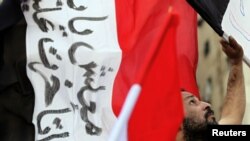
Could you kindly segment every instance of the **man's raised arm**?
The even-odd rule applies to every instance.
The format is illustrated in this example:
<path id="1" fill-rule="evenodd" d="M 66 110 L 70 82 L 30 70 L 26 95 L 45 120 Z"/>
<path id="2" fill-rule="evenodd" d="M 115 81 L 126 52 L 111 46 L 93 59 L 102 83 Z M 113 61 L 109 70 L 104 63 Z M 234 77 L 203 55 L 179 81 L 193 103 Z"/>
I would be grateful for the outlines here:
<path id="1" fill-rule="evenodd" d="M 243 50 L 241 46 L 237 43 L 235 39 L 233 39 L 230 35 L 229 39 L 229 43 L 224 40 L 221 40 L 222 48 L 225 53 L 229 59 L 231 66 L 230 65 L 230 70 L 227 87 L 227 92 L 222 109 L 221 118 L 219 122 L 219 124 L 241 124 L 244 116 L 246 103 L 245 88 L 243 70 L 243 60 L 242 62 L 243 56 Z"/>

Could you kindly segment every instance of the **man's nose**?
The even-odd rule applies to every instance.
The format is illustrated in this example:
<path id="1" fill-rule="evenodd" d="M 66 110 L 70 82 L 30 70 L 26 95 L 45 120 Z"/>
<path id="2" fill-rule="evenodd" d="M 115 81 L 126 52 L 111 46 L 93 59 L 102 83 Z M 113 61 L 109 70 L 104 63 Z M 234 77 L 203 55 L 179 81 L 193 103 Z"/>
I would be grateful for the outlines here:
<path id="1" fill-rule="evenodd" d="M 211 108 L 211 104 L 210 104 L 206 102 L 204 102 L 202 101 L 203 110 L 208 109 L 206 108 Z"/>

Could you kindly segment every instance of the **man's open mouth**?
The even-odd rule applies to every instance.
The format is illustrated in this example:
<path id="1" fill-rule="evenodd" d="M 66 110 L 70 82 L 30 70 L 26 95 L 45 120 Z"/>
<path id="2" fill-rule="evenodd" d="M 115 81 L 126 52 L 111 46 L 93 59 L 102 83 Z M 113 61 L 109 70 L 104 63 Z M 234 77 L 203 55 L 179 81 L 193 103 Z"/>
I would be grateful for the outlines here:
<path id="1" fill-rule="evenodd" d="M 206 114 L 205 112 L 205 117 L 206 119 L 211 118 L 215 118 L 214 115 L 214 111 L 209 108 L 208 107 Z"/>

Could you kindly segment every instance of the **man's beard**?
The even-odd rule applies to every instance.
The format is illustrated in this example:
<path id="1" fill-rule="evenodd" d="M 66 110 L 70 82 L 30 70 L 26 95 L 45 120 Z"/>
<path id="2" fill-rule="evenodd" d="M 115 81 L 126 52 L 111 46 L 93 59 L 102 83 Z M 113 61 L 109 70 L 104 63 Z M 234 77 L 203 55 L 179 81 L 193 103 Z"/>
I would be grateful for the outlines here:
<path id="1" fill-rule="evenodd" d="M 187 141 L 206 141 L 206 135 L 208 131 L 207 130 L 209 125 L 216 125 L 218 124 L 215 119 L 212 119 L 212 121 L 208 121 L 208 117 L 212 114 L 213 114 L 213 111 L 209 108 L 207 108 L 207 113 L 206 111 L 205 117 L 206 121 L 203 122 L 199 121 L 195 121 L 195 119 L 189 118 L 184 118 L 183 125 L 184 132 L 184 136 L 186 140 Z"/>

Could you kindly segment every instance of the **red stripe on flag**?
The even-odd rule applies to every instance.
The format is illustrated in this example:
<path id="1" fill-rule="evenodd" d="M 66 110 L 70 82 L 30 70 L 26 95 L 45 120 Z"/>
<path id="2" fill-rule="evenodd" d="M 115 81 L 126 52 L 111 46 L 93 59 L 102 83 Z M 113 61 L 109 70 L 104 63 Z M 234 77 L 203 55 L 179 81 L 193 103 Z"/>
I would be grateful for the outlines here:
<path id="1" fill-rule="evenodd" d="M 126 1 L 120 0 L 116 0 L 116 8 L 118 32 L 118 37 L 121 48 L 123 52 L 122 62 L 115 80 L 112 103 L 115 114 L 118 115 L 123 102 L 131 85 L 138 81 L 143 80 L 142 85 L 142 91 L 139 98 L 129 123 L 129 141 L 136 141 L 140 140 L 147 141 L 158 140 L 156 141 L 174 140 L 178 129 L 183 117 L 183 111 L 179 85 L 176 53 L 175 36 L 177 25 L 176 16 L 171 15 L 168 11 L 169 1 L 164 1 L 156 0 L 154 1 L 148 0 Z M 146 77 L 142 77 L 144 72 L 139 71 L 147 59 L 147 54 L 153 52 L 155 46 L 160 46 L 156 56 L 148 72 Z"/>
<path id="2" fill-rule="evenodd" d="M 137 140 L 150 141 L 154 140 L 161 141 L 168 141 L 174 140 L 178 129 L 183 117 L 182 108 L 182 103 L 180 95 L 178 79 L 177 62 L 176 53 L 175 36 L 177 24 L 175 17 L 172 17 L 168 26 L 165 30 L 162 35 L 161 40 L 158 45 L 162 47 L 158 49 L 158 53 L 153 64 L 152 64 L 147 76 L 144 79 L 141 95 L 138 100 L 137 104 L 131 117 L 129 124 L 129 140 L 132 141 L 139 141 Z M 161 23 L 164 25 L 165 22 Z"/>
<path id="3" fill-rule="evenodd" d="M 175 0 L 173 4 L 174 10 L 178 14 L 180 18 L 179 23 L 179 25 L 177 29 L 177 53 L 179 68 L 180 87 L 192 93 L 198 97 L 200 97 L 198 88 L 196 80 L 196 74 L 198 59 L 198 55 L 197 34 L 197 14 L 188 3 L 184 0 Z"/>

